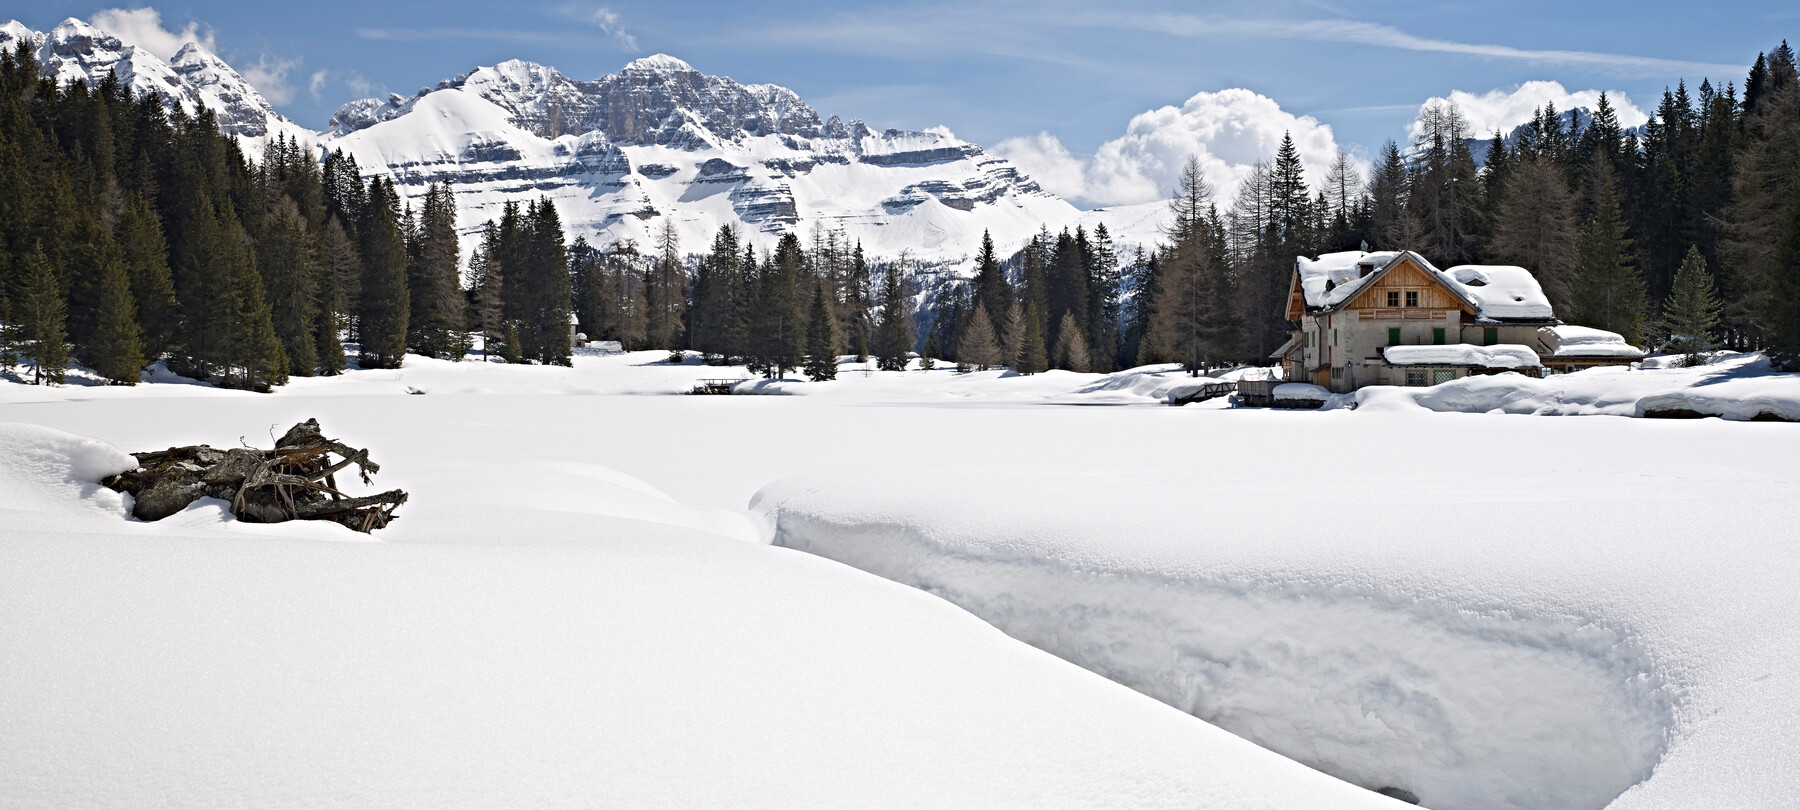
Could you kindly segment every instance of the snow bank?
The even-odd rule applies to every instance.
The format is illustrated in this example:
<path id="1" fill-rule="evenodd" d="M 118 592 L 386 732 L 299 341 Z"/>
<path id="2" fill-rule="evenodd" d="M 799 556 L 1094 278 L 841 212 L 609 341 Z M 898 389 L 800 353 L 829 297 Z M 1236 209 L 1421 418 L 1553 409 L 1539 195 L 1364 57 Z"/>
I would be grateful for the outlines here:
<path id="1" fill-rule="evenodd" d="M 1731 469 L 1691 463 L 1677 472 L 1650 460 L 1693 449 L 1679 441 L 1639 451 L 1621 446 L 1634 422 L 1547 422 L 1540 441 L 1490 441 L 1505 421 L 1470 416 L 1425 432 L 1416 418 L 1325 413 L 1289 441 L 1270 430 L 1211 449 L 1222 469 L 1181 471 L 1160 463 L 1137 475 L 954 469 L 929 481 L 847 469 L 791 479 L 764 489 L 754 504 L 776 525 L 776 543 L 816 553 L 943 596 L 1019 638 L 1296 759 L 1368 788 L 1400 787 L 1440 810 L 1499 808 L 1778 808 L 1800 791 L 1800 599 L 1790 585 L 1800 568 L 1793 527 L 1800 519 L 1784 464 L 1796 437 L 1776 436 L 1789 449 L 1740 454 Z M 1361 437 L 1408 435 L 1406 451 L 1362 453 L 1355 468 L 1290 463 L 1313 439 L 1349 430 Z M 1484 448 L 1479 474 L 1449 459 L 1472 444 Z M 1435 453 L 1449 453 L 1439 475 L 1418 470 Z M 1680 477 L 1680 488 L 1645 489 Z"/>
<path id="2" fill-rule="evenodd" d="M 78 482 L 128 465 L 109 445 L 35 426 L 0 425 L 0 681 L 0 795 L 8 806 L 353 807 L 595 807 L 1087 806 L 1384 807 L 1391 803 L 1285 760 L 1021 644 L 946 603 L 822 559 L 665 524 L 564 520 L 550 504 L 536 506 L 564 537 L 510 538 L 510 544 L 309 542 L 298 526 L 197 522 L 203 506 L 161 523 L 138 523 Z M 515 515 L 465 516 L 464 532 L 507 540 Z M 415 502 L 395 528 L 424 512 Z"/>
<path id="3" fill-rule="evenodd" d="M 1716 356 L 1708 365 L 1694 368 L 1672 367 L 1632 369 L 1625 367 L 1604 367 L 1543 378 L 1514 374 L 1469 377 L 1426 388 L 1376 386 L 1362 389 L 1354 394 L 1357 411 L 1426 410 L 1444 412 L 1482 413 L 1496 411 L 1510 414 L 1643 416 L 1657 410 L 1682 410 L 1742 421 L 1766 414 L 1787 419 L 1800 418 L 1800 374 L 1774 372 L 1760 353 Z"/>

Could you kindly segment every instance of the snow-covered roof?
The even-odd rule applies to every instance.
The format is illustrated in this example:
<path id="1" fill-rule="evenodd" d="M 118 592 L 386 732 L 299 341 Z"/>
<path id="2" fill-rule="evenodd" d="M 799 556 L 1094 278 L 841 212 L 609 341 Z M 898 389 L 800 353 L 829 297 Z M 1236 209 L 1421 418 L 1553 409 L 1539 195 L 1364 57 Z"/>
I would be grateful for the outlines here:
<path id="1" fill-rule="evenodd" d="M 1518 266 L 1462 265 L 1441 272 L 1419 254 L 1409 251 L 1344 251 L 1324 254 L 1315 259 L 1298 257 L 1296 265 L 1307 307 L 1314 309 L 1328 309 L 1345 304 L 1378 278 L 1402 256 L 1409 255 L 1420 268 L 1443 283 L 1445 288 L 1472 304 L 1480 321 L 1554 320 L 1553 310 L 1541 287 L 1529 271 Z"/>
<path id="2" fill-rule="evenodd" d="M 1297 258 L 1297 268 L 1304 297 L 1309 308 L 1326 308 L 1339 305 L 1347 301 L 1381 270 L 1386 267 L 1408 251 L 1382 251 L 1376 252 L 1345 251 L 1323 254 L 1315 259 Z M 1415 255 L 1421 263 L 1425 261 Z"/>
<path id="3" fill-rule="evenodd" d="M 1388 364 L 1396 366 L 1450 366 L 1501 369 L 1536 368 L 1540 366 L 1538 354 L 1531 347 L 1515 344 L 1501 344 L 1489 346 L 1477 346 L 1469 344 L 1449 344 L 1445 345 L 1418 345 L 1385 347 L 1381 351 L 1382 357 Z"/>
<path id="4" fill-rule="evenodd" d="M 1539 330 L 1547 345 L 1552 348 L 1551 357 L 1557 359 L 1585 358 L 1608 359 L 1640 359 L 1647 355 L 1645 351 L 1628 343 L 1620 334 L 1595 328 L 1563 324 Z"/>
<path id="5" fill-rule="evenodd" d="M 1465 296 L 1476 303 L 1481 318 L 1496 320 L 1542 320 L 1554 318 L 1553 309 L 1546 295 L 1530 271 L 1518 266 L 1474 265 L 1461 265 L 1442 272 L 1460 287 Z"/>

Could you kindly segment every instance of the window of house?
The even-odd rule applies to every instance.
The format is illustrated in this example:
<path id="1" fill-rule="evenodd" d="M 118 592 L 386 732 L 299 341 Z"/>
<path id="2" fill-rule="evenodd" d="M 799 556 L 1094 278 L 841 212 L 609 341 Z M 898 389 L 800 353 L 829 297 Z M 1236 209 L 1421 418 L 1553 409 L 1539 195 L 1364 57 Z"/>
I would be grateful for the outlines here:
<path id="1" fill-rule="evenodd" d="M 1400 345 L 1400 328 L 1391 326 L 1388 330 L 1388 346 L 1394 346 Z"/>
<path id="2" fill-rule="evenodd" d="M 1427 385 L 1427 376 L 1425 370 L 1412 369 L 1406 370 L 1406 385 L 1414 387 L 1423 387 Z"/>
<path id="3" fill-rule="evenodd" d="M 1450 382 L 1455 376 L 1455 372 L 1451 370 L 1439 370 L 1434 372 L 1434 384 L 1442 384 Z"/>
<path id="4" fill-rule="evenodd" d="M 1445 328 L 1441 327 L 1437 327 L 1432 330 L 1434 345 L 1444 345 L 1446 341 Z"/>
<path id="5" fill-rule="evenodd" d="M 1398 307 L 1400 304 L 1400 293 L 1397 291 L 1391 291 L 1386 293 L 1387 307 Z"/>
<path id="6" fill-rule="evenodd" d="M 1338 346 L 1338 330 L 1334 328 L 1333 333 L 1333 346 Z"/>
<path id="7" fill-rule="evenodd" d="M 1484 345 L 1492 346 L 1498 342 L 1496 327 L 1486 327 L 1483 331 L 1483 335 Z"/>
<path id="8" fill-rule="evenodd" d="M 1409 308 L 1414 308 L 1419 306 L 1419 291 L 1405 291 L 1405 306 Z"/>
<path id="9" fill-rule="evenodd" d="M 1335 381 L 1341 381 L 1343 374 L 1343 367 L 1333 367 L 1331 370 L 1331 378 Z"/>

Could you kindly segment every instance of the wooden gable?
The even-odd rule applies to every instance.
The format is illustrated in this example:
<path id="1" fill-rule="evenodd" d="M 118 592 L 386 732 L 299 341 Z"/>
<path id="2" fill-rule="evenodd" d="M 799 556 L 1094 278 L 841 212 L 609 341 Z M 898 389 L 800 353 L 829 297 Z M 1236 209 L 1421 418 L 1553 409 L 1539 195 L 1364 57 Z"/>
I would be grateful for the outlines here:
<path id="1" fill-rule="evenodd" d="M 1300 274 L 1297 268 L 1292 274 L 1288 301 L 1286 319 L 1291 322 L 1298 322 L 1303 319 L 1306 309 Z"/>
<path id="2" fill-rule="evenodd" d="M 1470 304 L 1444 284 L 1442 279 L 1418 266 L 1411 256 L 1402 257 L 1370 285 L 1344 304 L 1338 309 L 1363 311 L 1363 319 L 1397 319 L 1408 317 L 1407 311 L 1435 313 L 1425 317 L 1440 318 L 1447 310 L 1459 310 L 1470 315 L 1477 314 Z M 1415 306 L 1407 307 L 1407 292 L 1417 293 L 1418 301 Z M 1389 293 L 1397 293 L 1397 306 L 1389 306 Z"/>

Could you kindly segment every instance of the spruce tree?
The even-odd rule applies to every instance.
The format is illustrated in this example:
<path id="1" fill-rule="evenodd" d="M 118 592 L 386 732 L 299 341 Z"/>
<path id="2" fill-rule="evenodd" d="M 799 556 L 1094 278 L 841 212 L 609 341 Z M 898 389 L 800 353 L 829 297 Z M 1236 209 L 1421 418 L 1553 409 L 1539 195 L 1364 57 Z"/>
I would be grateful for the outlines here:
<path id="1" fill-rule="evenodd" d="M 167 249 L 156 214 L 147 201 L 140 197 L 134 197 L 124 206 L 119 223 L 119 240 L 130 281 L 131 293 L 142 332 L 144 353 L 149 361 L 157 360 L 175 344 L 180 325 L 172 278 L 167 260 Z"/>
<path id="2" fill-rule="evenodd" d="M 912 343 L 908 327 L 910 316 L 910 302 L 905 293 L 896 263 L 889 263 L 885 269 L 884 278 L 882 312 L 876 328 L 873 350 L 879 370 L 904 371 L 908 364 L 908 357 Z"/>
<path id="3" fill-rule="evenodd" d="M 869 291 L 870 283 L 869 271 L 860 241 L 854 247 L 848 271 L 851 280 L 849 302 L 851 310 L 849 316 L 849 348 L 859 364 L 867 362 L 870 352 L 872 296 Z"/>
<path id="4" fill-rule="evenodd" d="M 834 380 L 837 375 L 836 341 L 834 319 L 825 297 L 823 283 L 815 283 L 809 314 L 806 339 L 807 346 L 804 372 L 812 381 Z"/>
<path id="5" fill-rule="evenodd" d="M 63 384 L 69 363 L 65 326 L 65 303 L 61 287 L 40 246 L 35 248 L 23 257 L 20 275 L 24 283 L 23 294 L 17 307 L 24 346 L 23 357 L 34 365 L 33 384 Z"/>
<path id="6" fill-rule="evenodd" d="M 1715 292 L 1713 279 L 1697 246 L 1692 246 L 1676 274 L 1671 293 L 1663 304 L 1663 326 L 1672 339 L 1671 348 L 1688 354 L 1688 365 L 1701 365 L 1704 361 L 1703 353 L 1715 347 L 1714 337 L 1722 306 Z"/>
<path id="7" fill-rule="evenodd" d="M 358 333 L 362 368 L 399 368 L 404 357 L 410 304 L 407 287 L 406 252 L 397 199 L 390 186 L 378 177 L 370 182 L 366 211 L 362 219 L 362 272 L 358 313 Z"/>
<path id="8" fill-rule="evenodd" d="M 93 369 L 116 385 L 135 385 L 146 363 L 140 329 L 131 295 L 129 278 L 122 260 L 116 259 L 105 264 L 100 281 L 96 322 L 88 352 Z"/>
<path id="9" fill-rule="evenodd" d="M 1032 302 L 1026 307 L 1022 319 L 1024 323 L 1018 358 L 1014 367 L 1021 374 L 1035 374 L 1048 369 L 1043 330 L 1036 303 Z"/>
<path id="10" fill-rule="evenodd" d="M 1607 190 L 1603 194 L 1599 208 L 1583 229 L 1579 242 L 1571 289 L 1570 320 L 1578 324 L 1616 332 L 1633 344 L 1643 341 L 1646 309 L 1644 281 L 1631 257 L 1631 244 L 1616 201 L 1611 191 Z"/>
<path id="11" fill-rule="evenodd" d="M 1800 371 L 1800 202 L 1792 202 L 1781 240 L 1776 249 L 1763 318 L 1766 328 L 1767 353 L 1773 367 L 1785 371 Z"/>

